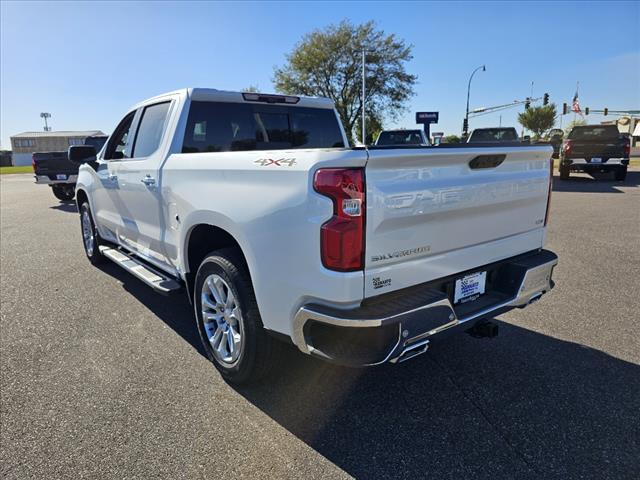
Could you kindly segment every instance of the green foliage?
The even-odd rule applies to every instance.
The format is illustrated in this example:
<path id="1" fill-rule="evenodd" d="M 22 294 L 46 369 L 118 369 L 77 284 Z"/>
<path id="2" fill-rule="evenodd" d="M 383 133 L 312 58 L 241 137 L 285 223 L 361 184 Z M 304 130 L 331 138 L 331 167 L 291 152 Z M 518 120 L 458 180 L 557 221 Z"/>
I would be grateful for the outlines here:
<path id="1" fill-rule="evenodd" d="M 552 128 L 555 124 L 556 110 L 555 104 L 551 104 L 546 106 L 536 107 L 531 107 L 518 115 L 518 121 L 523 126 L 534 133 L 534 139 L 538 139 L 543 136 L 543 134 Z"/>
<path id="2" fill-rule="evenodd" d="M 258 93 L 259 91 L 259 90 L 258 86 L 254 85 L 249 85 L 249 86 L 242 89 L 242 92 L 251 93 Z"/>
<path id="3" fill-rule="evenodd" d="M 461 143 L 461 137 L 460 137 L 456 135 L 448 135 L 443 138 L 442 141 L 444 143 L 452 144 Z"/>
<path id="4" fill-rule="evenodd" d="M 565 134 L 569 134 L 574 127 L 577 126 L 586 125 L 587 123 L 584 119 L 580 118 L 577 118 L 577 119 L 570 122 L 565 129 Z"/>
<path id="5" fill-rule="evenodd" d="M 366 144 L 369 145 L 373 144 L 377 138 L 380 132 L 384 129 L 381 119 L 375 116 L 367 115 L 366 118 Z M 362 135 L 361 122 L 361 115 L 356 121 L 354 138 L 361 142 Z"/>
<path id="6" fill-rule="evenodd" d="M 366 49 L 366 111 L 374 118 L 396 119 L 405 108 L 406 102 L 414 93 L 413 89 L 417 77 L 406 72 L 405 63 L 412 59 L 411 47 L 393 34 L 387 35 L 381 30 L 377 30 L 372 21 L 357 26 L 345 20 L 336 25 L 331 25 L 322 30 L 316 30 L 306 35 L 287 56 L 287 61 L 284 66 L 275 68 L 274 83 L 278 91 L 286 94 L 328 97 L 334 101 L 346 132 L 351 140 L 359 135 L 356 126 L 362 110 L 361 87 L 361 73 L 362 49 Z"/>

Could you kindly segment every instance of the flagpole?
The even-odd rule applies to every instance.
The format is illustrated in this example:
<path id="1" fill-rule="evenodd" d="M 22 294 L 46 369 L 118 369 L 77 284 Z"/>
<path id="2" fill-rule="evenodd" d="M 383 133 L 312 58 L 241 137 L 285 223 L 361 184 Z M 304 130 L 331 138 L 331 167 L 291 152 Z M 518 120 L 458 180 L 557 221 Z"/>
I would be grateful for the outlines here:
<path id="1" fill-rule="evenodd" d="M 577 81 L 576 88 L 576 98 L 580 99 L 579 98 L 579 81 Z M 573 121 L 575 126 L 576 119 L 576 115 L 577 113 L 574 109 L 574 117 Z"/>

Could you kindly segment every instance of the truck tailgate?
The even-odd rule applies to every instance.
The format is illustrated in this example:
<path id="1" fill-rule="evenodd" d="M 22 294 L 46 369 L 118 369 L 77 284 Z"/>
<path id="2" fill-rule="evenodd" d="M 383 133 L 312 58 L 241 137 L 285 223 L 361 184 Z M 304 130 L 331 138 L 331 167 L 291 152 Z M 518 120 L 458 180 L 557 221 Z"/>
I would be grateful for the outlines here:
<path id="1" fill-rule="evenodd" d="M 45 175 L 55 179 L 56 174 L 77 174 L 79 166 L 68 160 L 67 152 L 45 152 L 41 153 L 34 153 L 33 158 L 35 162 L 35 175 Z"/>
<path id="2" fill-rule="evenodd" d="M 524 145 L 515 147 L 491 147 L 396 149 L 370 150 L 366 168 L 367 202 L 366 213 L 365 298 L 455 274 L 542 247 L 545 233 L 544 223 L 549 187 L 551 146 Z"/>
<path id="3" fill-rule="evenodd" d="M 574 141 L 572 147 L 572 151 L 568 158 L 581 158 L 590 159 L 594 157 L 597 157 L 605 159 L 614 158 L 621 158 L 625 157 L 624 150 L 625 143 L 616 140 L 606 139 L 607 138 L 594 141 Z"/>

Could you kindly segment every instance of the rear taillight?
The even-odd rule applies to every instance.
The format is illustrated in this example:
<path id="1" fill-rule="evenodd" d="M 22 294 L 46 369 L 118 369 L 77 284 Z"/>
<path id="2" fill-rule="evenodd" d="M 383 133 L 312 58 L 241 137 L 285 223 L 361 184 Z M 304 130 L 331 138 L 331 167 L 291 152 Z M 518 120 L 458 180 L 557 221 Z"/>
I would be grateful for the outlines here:
<path id="1" fill-rule="evenodd" d="M 554 167 L 554 162 L 553 158 L 550 158 L 550 168 L 548 188 L 548 195 L 545 215 L 544 222 L 544 226 L 547 226 L 549 218 L 550 208 L 550 204 L 552 192 L 553 171 Z"/>
<path id="2" fill-rule="evenodd" d="M 627 139 L 623 149 L 624 153 L 624 157 L 626 158 L 630 157 L 630 141 L 631 140 Z"/>
<path id="3" fill-rule="evenodd" d="M 35 155 L 32 155 L 32 166 L 34 173 L 36 172 L 37 164 L 35 157 Z"/>
<path id="4" fill-rule="evenodd" d="M 320 243 L 322 264 L 329 269 L 339 271 L 353 271 L 363 269 L 364 245 L 365 193 L 364 170 L 355 168 L 330 168 L 318 170 L 315 174 L 314 181 L 314 189 L 319 193 L 333 200 L 333 217 L 322 225 Z"/>
<path id="5" fill-rule="evenodd" d="M 563 146 L 563 151 L 565 155 L 569 155 L 571 154 L 573 145 L 571 140 L 566 140 Z"/>

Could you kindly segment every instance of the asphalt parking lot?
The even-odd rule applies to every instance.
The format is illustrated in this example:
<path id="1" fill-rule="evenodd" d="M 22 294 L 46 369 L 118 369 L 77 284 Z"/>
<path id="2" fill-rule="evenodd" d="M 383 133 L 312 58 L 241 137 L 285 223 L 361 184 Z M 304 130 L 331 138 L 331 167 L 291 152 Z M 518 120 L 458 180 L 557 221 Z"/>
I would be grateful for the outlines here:
<path id="1" fill-rule="evenodd" d="M 3 478 L 232 478 L 593 478 L 640 479 L 640 280 L 640 171 L 634 170 L 623 183 L 577 175 L 567 182 L 555 181 L 548 246 L 561 257 L 555 272 L 556 289 L 533 306 L 500 316 L 500 337 L 477 340 L 463 333 L 435 343 L 427 354 L 400 365 L 363 370 L 340 369 L 290 351 L 285 369 L 269 383 L 236 389 L 223 382 L 202 354 L 186 297 L 161 297 L 114 265 L 94 269 L 84 257 L 75 205 L 59 203 L 47 187 L 34 185 L 30 175 L 5 175 L 0 178 L 1 268 L 1 420 L 0 473 Z"/>

